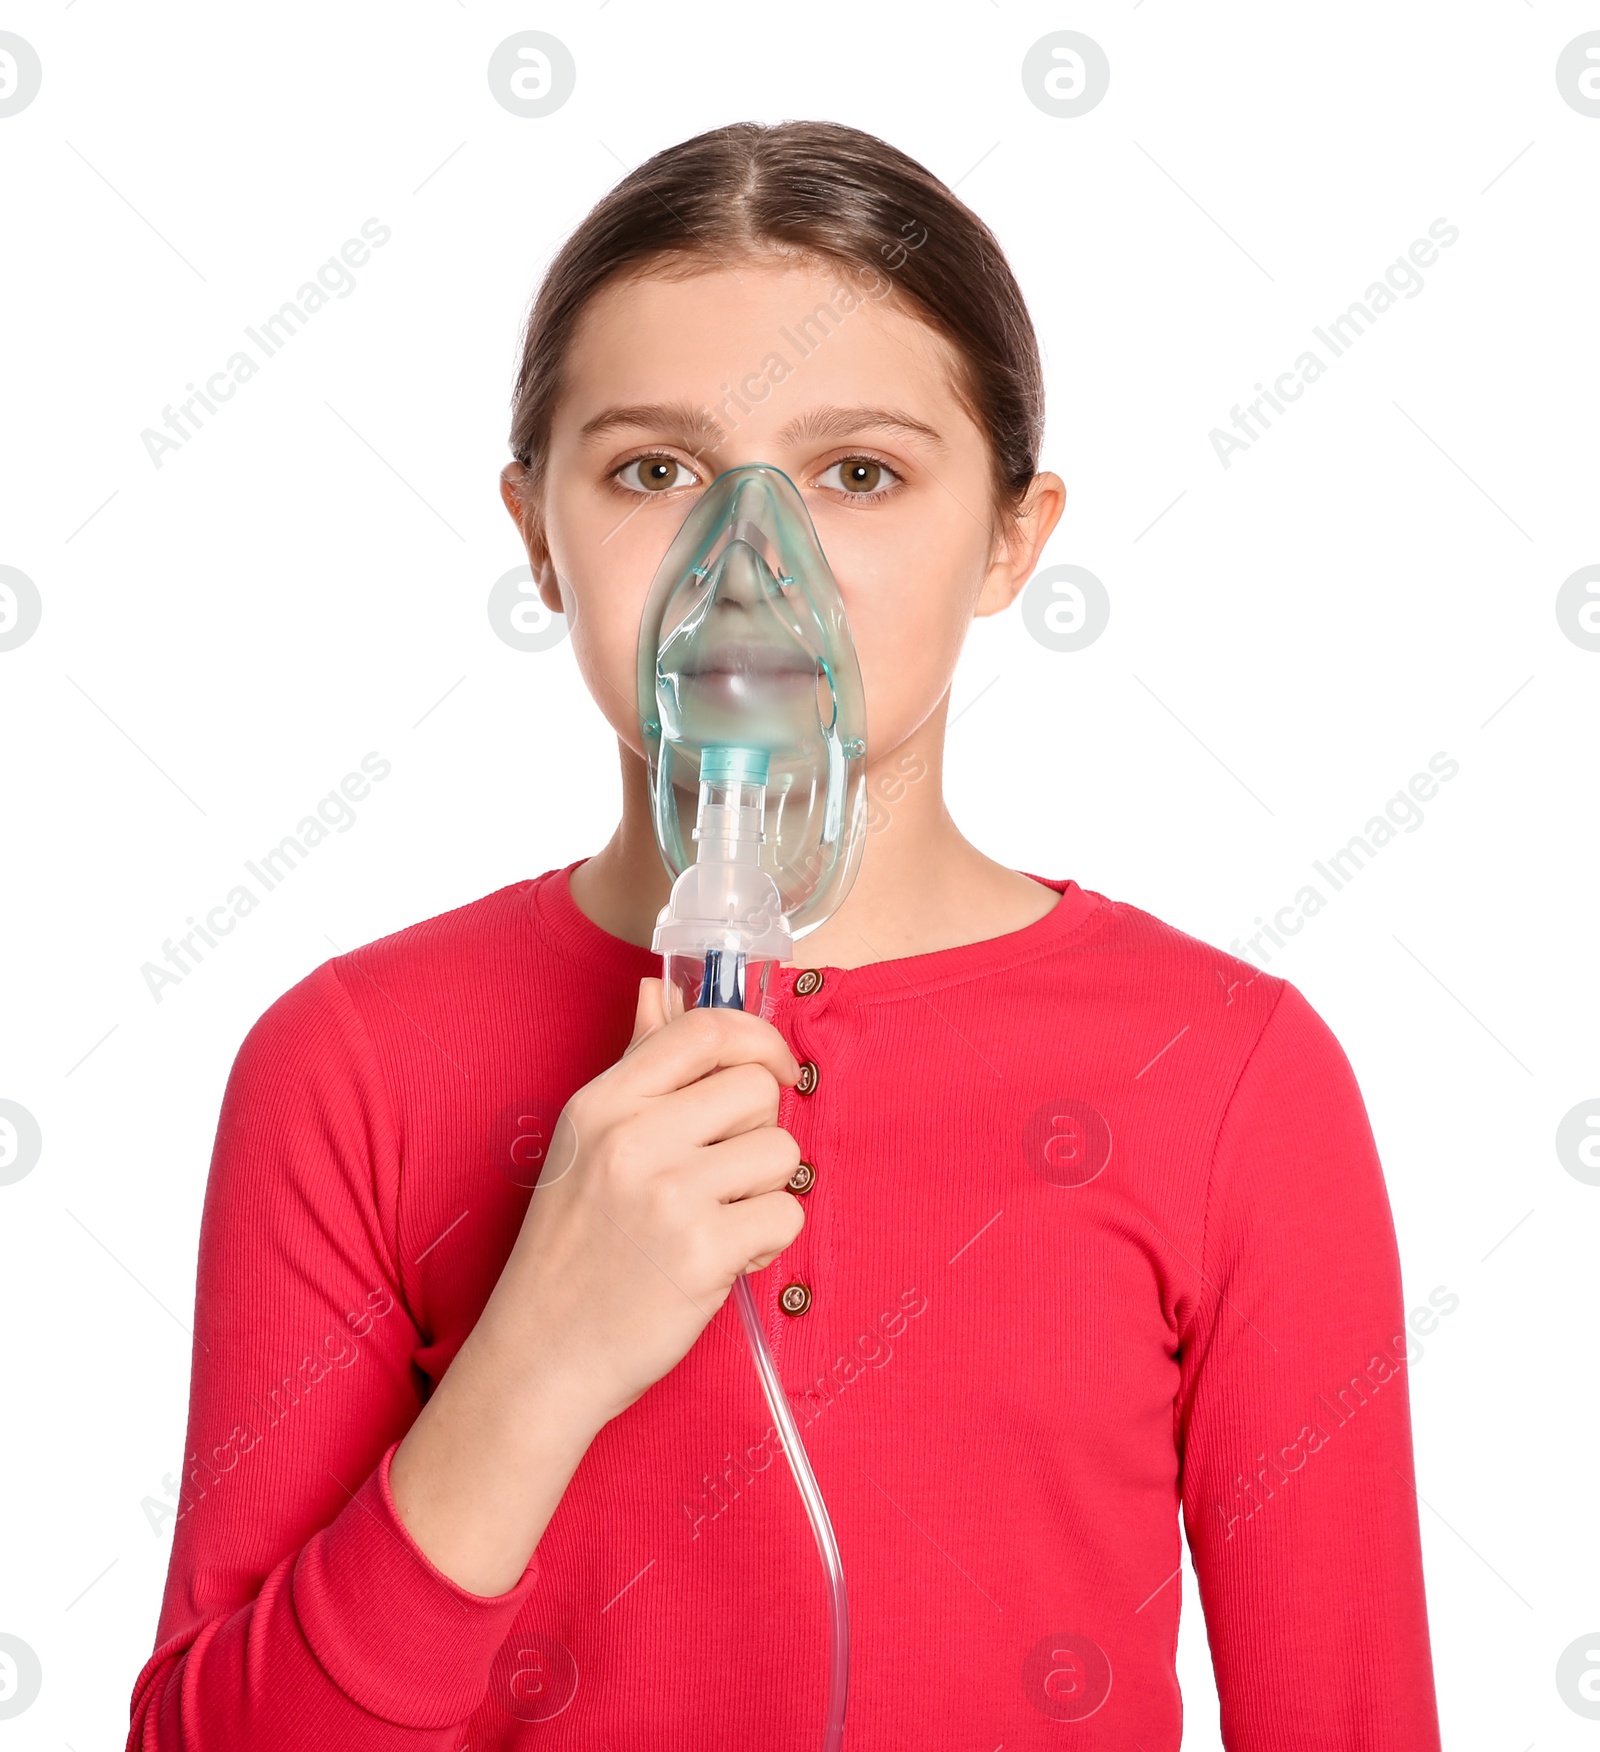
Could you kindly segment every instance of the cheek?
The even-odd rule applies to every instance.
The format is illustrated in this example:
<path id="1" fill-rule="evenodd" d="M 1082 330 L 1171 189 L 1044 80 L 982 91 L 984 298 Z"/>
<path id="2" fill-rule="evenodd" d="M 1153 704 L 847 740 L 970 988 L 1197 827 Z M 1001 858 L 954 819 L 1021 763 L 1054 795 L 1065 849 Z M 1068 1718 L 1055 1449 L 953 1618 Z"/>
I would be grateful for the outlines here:
<path id="1" fill-rule="evenodd" d="M 647 506 L 629 515 L 627 506 L 615 507 L 608 502 L 566 504 L 557 499 L 547 524 L 550 557 L 561 582 L 563 596 L 575 609 L 570 630 L 580 662 L 599 664 L 615 685 L 617 670 L 624 672 L 626 704 L 632 706 L 639 625 L 650 584 L 684 513 L 668 514 L 666 507 Z M 615 701 L 600 696 L 609 716 L 615 718 Z"/>
<path id="2" fill-rule="evenodd" d="M 968 542 L 960 530 L 947 527 L 936 531 L 909 529 L 897 532 L 897 539 L 870 552 L 858 551 L 840 566 L 841 588 L 870 703 L 938 698 L 959 657 L 983 574 L 983 535 L 977 530 Z"/>
<path id="3" fill-rule="evenodd" d="M 611 556 L 609 548 L 578 550 L 577 544 L 562 543 L 552 531 L 551 556 L 562 582 L 562 595 L 570 610 L 568 630 L 574 656 L 589 692 L 611 725 L 637 752 L 641 746 L 637 718 L 637 645 L 639 624 L 650 577 L 649 565 L 641 576 L 631 575 L 626 555 Z"/>
<path id="4" fill-rule="evenodd" d="M 960 652 L 960 638 L 952 635 L 947 621 L 919 612 L 902 617 L 892 626 L 879 627 L 874 619 L 857 637 L 868 723 L 868 744 L 874 759 L 899 745 L 925 720 L 947 688 Z"/>

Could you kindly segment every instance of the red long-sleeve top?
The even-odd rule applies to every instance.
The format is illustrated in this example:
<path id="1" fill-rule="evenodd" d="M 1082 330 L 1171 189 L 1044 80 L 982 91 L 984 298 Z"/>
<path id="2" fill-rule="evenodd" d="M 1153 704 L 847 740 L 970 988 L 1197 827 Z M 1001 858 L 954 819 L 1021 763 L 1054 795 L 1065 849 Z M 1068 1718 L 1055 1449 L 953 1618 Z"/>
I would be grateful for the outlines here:
<path id="1" fill-rule="evenodd" d="M 801 1236 L 751 1284 L 838 1537 L 854 1633 L 847 1747 L 1177 1749 L 1180 1506 L 1193 1552 L 1230 1752 L 1432 1752 L 1438 1740 L 1412 1467 L 1400 1270 L 1387 1195 L 1362 1098 L 1338 1042 L 1294 986 L 1068 880 L 1035 923 L 990 941 L 813 976 L 781 970 L 772 1017 L 816 1087 L 783 1092 L 778 1116 L 814 1169 Z M 387 1483 L 391 1454 L 478 1317 L 517 1236 L 549 1131 L 569 1095 L 621 1056 L 652 955 L 588 921 L 568 890 L 574 863 L 323 964 L 266 1010 L 242 1044 L 224 1096 L 202 1223 L 184 1489 L 155 1651 L 134 1691 L 129 1747 L 149 1752 L 488 1752 L 491 1747 L 809 1752 L 822 1738 L 827 1605 L 818 1553 L 730 1301 L 678 1366 L 596 1436 L 518 1585 L 489 1599 L 435 1570 L 398 1519 Z M 797 1282 L 811 1291 L 803 1313 L 784 1313 L 779 1292 Z"/>

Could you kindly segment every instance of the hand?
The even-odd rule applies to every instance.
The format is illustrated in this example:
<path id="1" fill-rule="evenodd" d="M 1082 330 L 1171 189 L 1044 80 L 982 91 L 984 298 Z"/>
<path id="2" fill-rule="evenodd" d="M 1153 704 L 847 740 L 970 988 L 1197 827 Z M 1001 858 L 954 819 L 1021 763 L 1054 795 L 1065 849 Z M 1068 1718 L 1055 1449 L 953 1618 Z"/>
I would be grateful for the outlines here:
<path id="1" fill-rule="evenodd" d="M 482 1315 L 395 1452 L 388 1475 L 399 1517 L 429 1561 L 463 1587 L 486 1597 L 503 1593 L 521 1576 L 597 1430 L 680 1362 L 743 1273 L 766 1267 L 795 1239 L 804 1224 L 800 1202 L 783 1188 L 800 1160 L 798 1144 L 775 1124 L 780 1088 L 798 1081 L 798 1065 L 774 1026 L 743 1011 L 694 1009 L 665 1021 L 660 979 L 641 980 L 633 1037 L 619 1062 L 579 1090 L 564 1107 L 515 1245 Z"/>
<path id="2" fill-rule="evenodd" d="M 660 979 L 641 980 L 633 1037 L 619 1062 L 579 1090 L 564 1108 L 520 1233 L 486 1315 L 523 1326 L 528 1340 L 602 1423 L 628 1407 L 681 1360 L 729 1295 L 736 1276 L 768 1266 L 803 1228 L 803 1207 L 784 1187 L 801 1160 L 797 1141 L 775 1123 L 781 1087 L 797 1082 L 799 1067 L 776 1027 L 742 1010 L 696 1008 L 665 1021 Z"/>

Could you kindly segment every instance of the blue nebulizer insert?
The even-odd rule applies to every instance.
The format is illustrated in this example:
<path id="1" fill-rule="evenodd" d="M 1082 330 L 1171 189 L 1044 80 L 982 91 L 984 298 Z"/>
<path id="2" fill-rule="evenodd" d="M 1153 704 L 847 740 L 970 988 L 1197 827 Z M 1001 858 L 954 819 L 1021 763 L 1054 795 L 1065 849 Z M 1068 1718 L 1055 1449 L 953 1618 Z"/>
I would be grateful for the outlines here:
<path id="1" fill-rule="evenodd" d="M 698 497 L 657 571 L 643 611 L 638 652 L 638 701 L 655 837 L 674 884 L 657 923 L 651 947 L 663 956 L 663 996 L 668 1019 L 694 1007 L 731 1007 L 767 1015 L 773 971 L 792 956 L 795 942 L 836 912 L 856 876 L 866 839 L 865 708 L 860 671 L 839 591 L 799 491 L 780 469 L 753 463 L 720 474 Z M 843 1737 L 849 1664 L 847 1596 L 834 1532 L 768 1346 L 745 1273 L 733 1291 L 767 1402 L 814 1532 L 828 1583 L 831 1683 L 823 1752 L 837 1752 Z"/>

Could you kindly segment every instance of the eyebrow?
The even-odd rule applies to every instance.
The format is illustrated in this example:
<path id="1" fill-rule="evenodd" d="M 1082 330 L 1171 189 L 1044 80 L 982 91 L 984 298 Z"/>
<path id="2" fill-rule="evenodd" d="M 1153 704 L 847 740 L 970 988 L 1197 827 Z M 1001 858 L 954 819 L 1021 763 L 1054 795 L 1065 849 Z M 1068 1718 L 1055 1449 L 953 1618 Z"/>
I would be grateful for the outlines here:
<path id="1" fill-rule="evenodd" d="M 946 442 L 936 429 L 902 410 L 865 406 L 829 406 L 813 409 L 788 422 L 774 434 L 774 442 L 783 445 L 843 436 L 868 430 L 890 430 L 921 439 L 940 451 L 947 449 Z M 660 402 L 612 406 L 593 417 L 580 428 L 579 439 L 587 442 L 617 429 L 634 428 L 651 429 L 691 440 L 685 447 L 694 450 L 696 440 L 704 448 L 714 448 L 727 434 L 708 409 L 685 402 Z"/>
<path id="2" fill-rule="evenodd" d="M 945 441 L 934 428 L 901 410 L 863 406 L 826 406 L 811 410 L 786 424 L 775 435 L 777 443 L 784 444 L 847 436 L 863 430 L 882 429 L 897 431 L 921 439 L 942 450 L 946 448 Z"/>
<path id="3" fill-rule="evenodd" d="M 686 402 L 660 402 L 614 406 L 603 410 L 584 424 L 579 433 L 580 440 L 589 440 L 622 428 L 646 428 L 710 443 L 722 431 L 708 410 Z"/>

